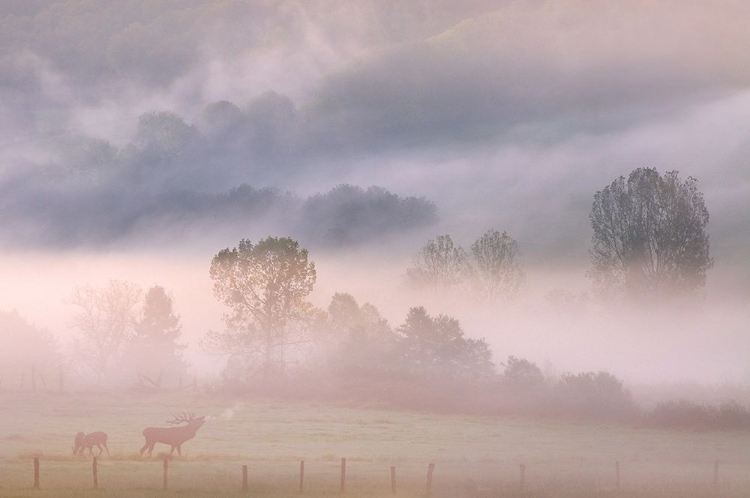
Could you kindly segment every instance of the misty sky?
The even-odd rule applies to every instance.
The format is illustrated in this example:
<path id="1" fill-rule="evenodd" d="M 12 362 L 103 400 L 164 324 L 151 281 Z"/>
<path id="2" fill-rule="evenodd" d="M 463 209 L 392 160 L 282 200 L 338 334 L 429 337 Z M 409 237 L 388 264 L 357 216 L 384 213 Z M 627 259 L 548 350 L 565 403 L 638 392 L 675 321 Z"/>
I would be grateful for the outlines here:
<path id="1" fill-rule="evenodd" d="M 750 168 L 746 162 L 750 143 L 750 6 L 744 1 L 493 1 L 333 0 L 244 2 L 233 0 L 78 2 L 71 0 L 5 0 L 0 8 L 0 234 L 6 278 L 1 290 L 7 305 L 64 335 L 65 300 L 74 286 L 109 278 L 139 278 L 141 286 L 160 284 L 175 291 L 177 311 L 211 297 L 206 273 L 212 254 L 240 239 L 289 234 L 313 249 L 312 257 L 321 261 L 319 304 L 323 307 L 332 292 L 351 289 L 401 317 L 409 303 L 392 303 L 384 289 L 398 281 L 410 259 L 427 238 L 447 233 L 466 247 L 489 228 L 507 231 L 520 244 L 532 296 L 557 288 L 585 291 L 591 230 L 587 217 L 596 191 L 641 166 L 698 178 L 711 218 L 708 228 L 715 265 L 708 277 L 709 302 L 746 304 L 750 295 Z M 378 261 L 380 281 L 351 270 L 357 253 Z M 221 313 L 206 318 L 182 311 L 195 338 Z M 746 313 L 732 330 L 747 329 Z M 54 318 L 35 315 L 51 308 Z"/>

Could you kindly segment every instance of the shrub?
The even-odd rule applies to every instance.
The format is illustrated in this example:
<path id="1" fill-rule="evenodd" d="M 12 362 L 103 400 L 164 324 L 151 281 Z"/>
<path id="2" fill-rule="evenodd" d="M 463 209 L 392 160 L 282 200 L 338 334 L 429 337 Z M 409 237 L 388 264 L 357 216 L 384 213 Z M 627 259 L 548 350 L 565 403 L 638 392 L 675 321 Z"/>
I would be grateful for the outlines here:
<path id="1" fill-rule="evenodd" d="M 637 412 L 637 408 L 632 398 L 630 391 L 625 388 L 622 381 L 608 372 L 601 371 L 597 373 L 589 372 L 574 374 L 564 374 L 556 387 L 557 401 L 556 408 L 565 415 L 580 419 L 601 420 L 625 420 L 633 418 Z"/>
<path id="2" fill-rule="evenodd" d="M 505 385 L 514 390 L 520 390 L 524 391 L 537 388 L 544 384 L 544 377 L 542 371 L 534 362 L 513 356 L 509 356 L 506 362 L 503 363 L 504 369 L 502 378 Z"/>
<path id="3" fill-rule="evenodd" d="M 646 424 L 653 427 L 701 430 L 729 430 L 750 429 L 750 413 L 741 405 L 735 401 L 728 401 L 717 407 L 682 399 L 680 400 L 670 400 L 657 404 L 646 418 Z"/>

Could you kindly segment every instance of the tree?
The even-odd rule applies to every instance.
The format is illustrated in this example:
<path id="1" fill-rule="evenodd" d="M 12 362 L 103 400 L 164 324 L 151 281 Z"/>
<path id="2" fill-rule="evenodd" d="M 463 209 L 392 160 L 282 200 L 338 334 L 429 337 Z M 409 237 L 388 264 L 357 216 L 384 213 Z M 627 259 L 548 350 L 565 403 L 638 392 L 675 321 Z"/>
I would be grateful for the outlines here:
<path id="1" fill-rule="evenodd" d="M 334 366 L 340 367 L 349 372 L 358 371 L 381 371 L 391 369 L 394 360 L 393 351 L 396 341 L 396 337 L 388 323 L 374 306 L 366 302 L 360 307 L 352 295 L 344 293 L 335 293 L 327 310 L 327 327 L 338 343 L 331 360 Z"/>
<path id="2" fill-rule="evenodd" d="M 76 288 L 73 293 L 71 303 L 79 308 L 79 312 L 73 317 L 72 326 L 79 330 L 80 336 L 75 343 L 77 362 L 94 374 L 98 385 L 126 344 L 132 336 L 135 322 L 136 307 L 141 300 L 141 289 L 132 283 L 111 279 L 104 288 L 85 286 Z"/>
<path id="3" fill-rule="evenodd" d="M 140 116 L 137 131 L 132 143 L 139 152 L 138 161 L 142 162 L 147 161 L 149 165 L 164 163 L 187 154 L 192 143 L 196 141 L 198 134 L 196 130 L 185 122 L 183 118 L 172 112 L 149 112 Z"/>
<path id="4" fill-rule="evenodd" d="M 56 370 L 60 362 L 60 357 L 58 345 L 54 338 L 47 330 L 39 328 L 20 315 L 16 310 L 8 312 L 0 311 L 0 379 L 12 376 L 20 376 L 32 366 L 39 375 L 45 374 L 50 375 Z"/>
<path id="5" fill-rule="evenodd" d="M 435 220 L 435 205 L 423 198 L 407 197 L 403 198 L 381 187 L 372 186 L 366 189 L 342 183 L 324 194 L 317 194 L 310 197 L 303 203 L 304 214 L 302 221 L 305 226 L 315 227 L 317 236 L 323 238 L 325 243 L 342 244 L 382 238 L 383 235 L 427 225 Z"/>
<path id="6" fill-rule="evenodd" d="M 504 369 L 503 376 L 503 380 L 510 388 L 521 390 L 527 390 L 537 388 L 545 383 L 544 375 L 537 364 L 528 360 L 516 357 L 511 355 L 503 365 Z"/>
<path id="7" fill-rule="evenodd" d="M 399 350 L 406 367 L 417 374 L 430 376 L 434 375 L 465 379 L 485 379 L 495 374 L 491 351 L 484 339 L 474 339 L 466 338 L 457 320 L 449 316 L 441 315 L 434 318 L 428 315 L 424 307 L 416 307 L 409 310 L 405 323 L 396 330 L 399 337 Z"/>
<path id="8" fill-rule="evenodd" d="M 489 230 L 473 243 L 471 248 L 469 260 L 470 264 L 466 267 L 475 292 L 482 298 L 490 302 L 495 302 L 501 299 L 511 299 L 517 297 L 525 281 L 525 274 L 521 266 L 517 242 L 504 232 L 500 234 L 497 230 Z"/>
<path id="9" fill-rule="evenodd" d="M 181 335 L 180 317 L 174 313 L 172 297 L 160 286 L 154 286 L 146 292 L 140 316 L 134 326 L 134 333 L 128 348 L 128 363 L 135 368 L 140 377 L 145 376 L 156 384 L 160 384 L 155 375 L 148 376 L 145 372 L 154 372 L 160 377 L 165 371 L 169 377 L 178 378 L 186 373 L 186 365 L 182 357 L 182 353 L 187 346 L 178 342 Z"/>
<path id="10" fill-rule="evenodd" d="M 585 372 L 577 374 L 566 373 L 561 378 L 557 386 L 557 390 L 560 397 L 556 408 L 574 416 L 591 419 L 625 419 L 635 414 L 636 406 L 629 390 L 624 387 L 623 381 L 605 371 Z"/>
<path id="11" fill-rule="evenodd" d="M 665 297 L 694 294 L 704 288 L 707 270 L 714 264 L 709 255 L 709 237 L 705 230 L 709 217 L 702 194 L 697 187 L 697 180 L 691 177 L 681 181 L 677 171 L 670 171 L 661 177 L 655 169 L 640 168 L 632 171 L 627 180 L 622 176 L 595 195 L 590 217 L 593 233 L 591 255 L 592 267 L 589 274 L 598 290 L 606 297 L 619 296 L 656 300 Z"/>
<path id="12" fill-rule="evenodd" d="M 440 290 L 457 286 L 463 281 L 467 260 L 466 252 L 459 246 L 455 246 L 449 235 L 438 235 L 435 240 L 430 239 L 413 259 L 413 267 L 408 269 L 406 275 L 408 283 L 416 288 L 426 288 L 434 290 Z"/>
<path id="13" fill-rule="evenodd" d="M 306 300 L 316 280 L 315 264 L 308 261 L 308 251 L 300 248 L 298 243 L 290 238 L 279 238 L 269 237 L 255 244 L 243 238 L 235 249 L 223 249 L 213 258 L 210 269 L 210 276 L 213 281 L 213 292 L 217 299 L 231 309 L 224 317 L 227 330 L 221 333 L 211 332 L 204 338 L 203 345 L 208 350 L 232 355 L 234 364 L 240 365 L 242 369 L 258 370 L 258 362 L 264 380 L 268 380 L 273 375 L 282 375 L 288 359 L 286 354 L 289 347 L 309 341 L 307 326 L 314 314 L 314 307 Z"/>

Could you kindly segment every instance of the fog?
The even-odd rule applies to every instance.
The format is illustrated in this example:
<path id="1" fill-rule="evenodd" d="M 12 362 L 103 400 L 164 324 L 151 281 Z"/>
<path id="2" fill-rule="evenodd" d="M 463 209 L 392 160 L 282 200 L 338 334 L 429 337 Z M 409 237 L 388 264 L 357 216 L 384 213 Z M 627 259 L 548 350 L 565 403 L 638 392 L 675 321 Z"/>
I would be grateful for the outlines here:
<path id="1" fill-rule="evenodd" d="M 206 354 L 198 345 L 208 330 L 222 330 L 225 309 L 213 295 L 209 270 L 213 255 L 243 240 L 288 235 L 309 250 L 319 275 L 310 302 L 324 310 L 338 291 L 375 306 L 395 329 L 415 305 L 458 319 L 467 337 L 486 339 L 498 367 L 509 355 L 533 360 L 549 374 L 606 370 L 633 385 L 683 382 L 748 385 L 750 270 L 750 169 L 747 165 L 750 108 L 749 9 L 744 2 L 506 2 L 317 1 L 231 2 L 116 2 L 108 6 L 67 1 L 6 2 L 0 9 L 0 245 L 0 309 L 12 310 L 51 333 L 67 355 L 74 339 L 72 292 L 82 286 L 102 286 L 112 279 L 133 282 L 144 290 L 159 284 L 172 294 L 193 374 L 217 380 L 227 359 Z M 595 192 L 640 166 L 697 178 L 710 214 L 710 253 L 714 261 L 700 305 L 666 305 L 658 309 L 602 307 L 595 303 L 587 274 L 592 231 L 588 217 Z M 408 288 L 404 275 L 425 241 L 447 233 L 465 248 L 490 228 L 505 231 L 518 242 L 527 281 L 520 299 L 488 308 L 462 293 L 435 295 Z M 588 298 L 562 304 L 549 301 L 552 290 Z"/>

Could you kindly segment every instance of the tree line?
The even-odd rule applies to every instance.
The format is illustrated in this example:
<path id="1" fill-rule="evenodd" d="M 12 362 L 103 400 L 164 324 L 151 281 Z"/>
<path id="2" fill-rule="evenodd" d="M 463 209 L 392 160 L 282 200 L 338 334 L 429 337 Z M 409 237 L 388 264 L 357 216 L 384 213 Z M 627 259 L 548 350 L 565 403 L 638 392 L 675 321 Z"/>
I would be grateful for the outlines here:
<path id="1" fill-rule="evenodd" d="M 468 403 L 491 410 L 533 410 L 544 412 L 598 413 L 606 417 L 625 416 L 636 409 L 621 380 L 606 372 L 567 373 L 552 383 L 532 361 L 509 356 L 499 374 L 485 339 L 467 337 L 457 319 L 443 314 L 432 315 L 422 305 L 410 308 L 402 324 L 393 328 L 372 303 L 359 304 L 352 294 L 336 293 L 324 311 L 307 300 L 317 280 L 317 270 L 306 249 L 290 237 L 270 237 L 254 242 L 244 239 L 235 247 L 222 249 L 212 259 L 209 270 L 215 298 L 227 308 L 223 330 L 208 331 L 199 342 L 202 350 L 228 356 L 221 386 L 237 393 L 252 391 L 279 392 L 304 388 L 315 395 L 375 400 L 409 406 L 418 403 L 439 406 Z M 638 168 L 626 179 L 621 177 L 595 195 L 590 216 L 593 231 L 590 276 L 596 289 L 608 298 L 655 300 L 701 293 L 712 261 L 708 255 L 707 212 L 695 179 L 680 180 L 677 171 L 659 175 L 655 169 Z M 180 343 L 180 317 L 174 313 L 172 298 L 162 286 L 154 286 L 145 293 L 129 282 L 111 281 L 104 288 L 82 287 L 75 289 L 70 302 L 79 309 L 71 325 L 80 332 L 74 348 L 78 364 L 100 381 L 112 368 L 138 375 L 138 383 L 158 387 L 162 374 L 185 375 L 187 366 L 181 355 L 187 345 Z M 518 245 L 507 233 L 489 229 L 466 252 L 445 235 L 428 240 L 405 275 L 416 289 L 442 290 L 464 286 L 492 304 L 517 297 L 525 281 Z"/>
<path id="2" fill-rule="evenodd" d="M 592 281 L 596 297 L 605 300 L 625 300 L 642 303 L 700 296 L 705 288 L 707 272 L 714 264 L 709 252 L 709 237 L 706 231 L 709 214 L 695 178 L 681 179 L 677 170 L 660 175 L 655 168 L 637 168 L 626 177 L 622 176 L 595 194 L 589 217 L 593 233 L 590 253 L 591 267 L 587 274 Z M 445 291 L 455 288 L 464 288 L 473 292 L 475 296 L 491 303 L 516 298 L 524 284 L 525 277 L 517 242 L 506 233 L 491 229 L 474 242 L 468 252 L 454 242 L 449 235 L 440 235 L 428 241 L 414 257 L 413 266 L 407 270 L 407 279 L 413 287 Z"/>

